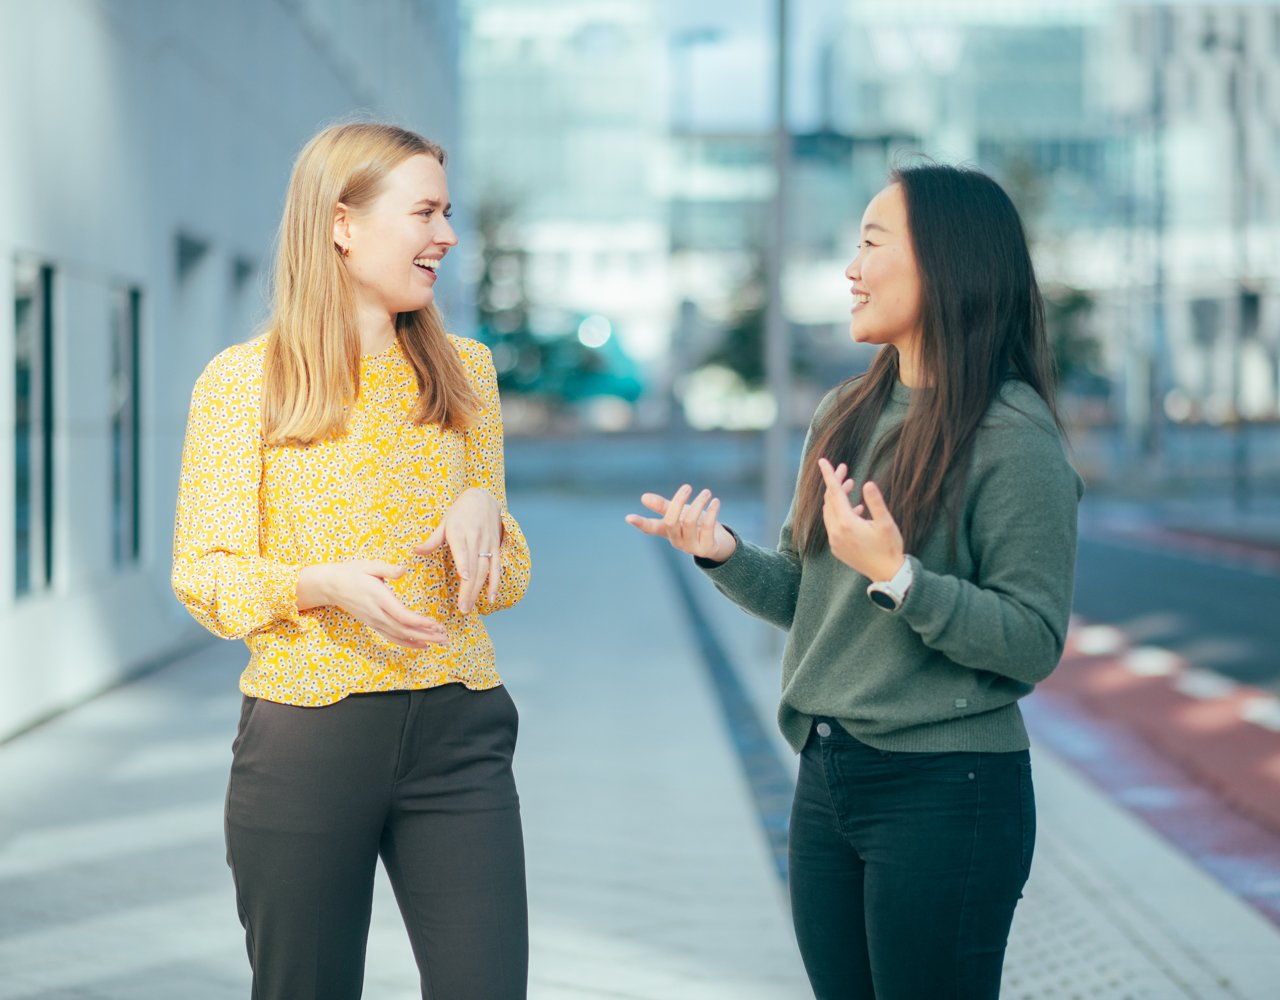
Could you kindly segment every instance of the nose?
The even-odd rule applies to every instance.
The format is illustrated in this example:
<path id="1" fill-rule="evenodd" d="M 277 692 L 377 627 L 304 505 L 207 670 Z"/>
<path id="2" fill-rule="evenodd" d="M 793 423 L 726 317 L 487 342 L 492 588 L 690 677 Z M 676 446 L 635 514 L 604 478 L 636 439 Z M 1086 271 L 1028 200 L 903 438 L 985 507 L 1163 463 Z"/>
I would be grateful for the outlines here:
<path id="1" fill-rule="evenodd" d="M 458 242 L 457 234 L 448 220 L 442 218 L 440 221 L 441 227 L 438 231 L 435 238 L 435 242 L 440 245 L 448 247 L 456 246 Z"/>
<path id="2" fill-rule="evenodd" d="M 859 261 L 861 253 L 859 252 L 851 261 L 844 271 L 844 275 L 848 280 L 853 281 L 857 280 L 860 273 L 860 266 Z"/>

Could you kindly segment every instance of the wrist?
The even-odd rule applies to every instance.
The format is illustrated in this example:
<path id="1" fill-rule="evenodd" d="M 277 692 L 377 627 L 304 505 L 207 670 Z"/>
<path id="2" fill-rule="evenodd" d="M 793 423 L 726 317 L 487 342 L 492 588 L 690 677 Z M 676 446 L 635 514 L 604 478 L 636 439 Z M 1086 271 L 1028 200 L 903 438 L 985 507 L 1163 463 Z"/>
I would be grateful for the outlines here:
<path id="1" fill-rule="evenodd" d="M 903 555 L 877 566 L 874 573 L 870 574 L 868 578 L 873 582 L 886 582 L 892 579 L 900 572 L 907 561 L 907 556 Z"/>
<path id="2" fill-rule="evenodd" d="M 731 531 L 720 526 L 722 537 L 717 539 L 718 543 L 715 551 L 711 558 L 718 562 L 725 562 L 735 554 L 737 546 L 737 539 Z"/>
<path id="3" fill-rule="evenodd" d="M 299 573 L 296 588 L 296 602 L 299 612 L 334 603 L 330 585 L 330 576 L 327 564 L 310 564 L 302 567 Z"/>
<path id="4" fill-rule="evenodd" d="M 890 613 L 896 613 L 905 602 L 914 580 L 914 569 L 910 560 L 904 557 L 897 571 L 888 578 L 871 582 L 866 589 L 867 596 L 878 608 Z"/>

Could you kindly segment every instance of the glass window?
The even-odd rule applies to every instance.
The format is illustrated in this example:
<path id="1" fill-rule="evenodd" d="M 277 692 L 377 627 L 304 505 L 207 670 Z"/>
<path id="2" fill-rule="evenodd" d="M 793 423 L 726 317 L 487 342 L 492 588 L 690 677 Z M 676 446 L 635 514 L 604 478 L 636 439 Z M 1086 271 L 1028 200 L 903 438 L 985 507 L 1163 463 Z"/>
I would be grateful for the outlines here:
<path id="1" fill-rule="evenodd" d="M 111 464 L 111 522 L 113 563 L 119 567 L 138 562 L 140 549 L 140 489 L 139 436 L 140 432 L 139 337 L 140 292 L 134 288 L 118 288 L 113 291 L 110 331 L 111 343 L 110 430 Z"/>
<path id="2" fill-rule="evenodd" d="M 15 269 L 14 305 L 15 469 L 14 537 L 15 541 L 15 593 L 18 597 L 45 589 L 50 581 L 52 561 L 53 441 L 52 346 L 53 337 L 52 308 L 53 270 L 45 265 L 19 259 Z"/>

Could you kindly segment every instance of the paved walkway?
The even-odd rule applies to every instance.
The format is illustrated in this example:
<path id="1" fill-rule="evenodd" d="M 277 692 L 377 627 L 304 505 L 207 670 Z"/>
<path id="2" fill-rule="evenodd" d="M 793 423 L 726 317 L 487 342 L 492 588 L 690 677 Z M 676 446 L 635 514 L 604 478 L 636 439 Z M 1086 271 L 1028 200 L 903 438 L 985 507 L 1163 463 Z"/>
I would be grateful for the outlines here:
<path id="1" fill-rule="evenodd" d="M 539 494 L 512 497 L 535 551 L 534 585 L 524 605 L 491 620 L 504 675 L 523 716 L 517 767 L 526 824 L 532 925 L 531 998 L 788 1000 L 808 996 L 760 812 L 726 723 L 723 688 L 713 684 L 673 569 L 686 577 L 707 629 L 718 638 L 783 774 L 795 770 L 772 726 L 776 655 L 770 633 L 716 597 L 711 586 L 622 523 L 628 501 Z M 0 747 L 0 1000 L 78 998 L 101 1000 L 230 1000 L 246 996 L 248 979 L 221 838 L 221 804 L 238 701 L 234 680 L 244 656 L 239 644 L 217 643 Z M 1035 750 L 1041 830 L 1032 880 L 1017 920 L 1006 973 L 1007 998 L 1273 998 L 1280 978 L 1280 932 L 1042 747 Z M 388 887 L 379 886 L 365 995 L 375 1000 L 417 997 L 416 976 Z"/>

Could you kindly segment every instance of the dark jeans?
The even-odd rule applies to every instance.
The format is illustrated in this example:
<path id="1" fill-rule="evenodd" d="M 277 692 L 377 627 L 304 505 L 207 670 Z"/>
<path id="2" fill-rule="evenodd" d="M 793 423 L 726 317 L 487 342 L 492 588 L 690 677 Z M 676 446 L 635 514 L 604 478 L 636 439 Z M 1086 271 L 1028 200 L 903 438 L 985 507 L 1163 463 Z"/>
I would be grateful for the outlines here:
<path id="1" fill-rule="evenodd" d="M 518 798 L 511 768 L 518 722 L 516 709 L 504 687 L 476 693 L 453 683 L 428 690 L 350 696 L 326 708 L 299 708 L 246 697 L 242 709 L 226 802 L 226 842 L 253 974 L 253 1000 L 354 1000 L 361 995 L 376 862 L 380 855 L 395 891 L 421 975 L 422 996 L 431 1000 L 521 1000 L 526 994 L 528 937 L 524 860 Z"/>
<path id="2" fill-rule="evenodd" d="M 1029 872 L 1035 837 L 1035 810 L 1028 753 L 912 753 L 879 751 L 853 738 L 833 720 L 818 720 L 803 751 L 790 825 L 789 874 L 793 918 L 801 953 L 817 1000 L 987 1000 L 998 997 L 1003 958 L 1013 913 Z"/>

